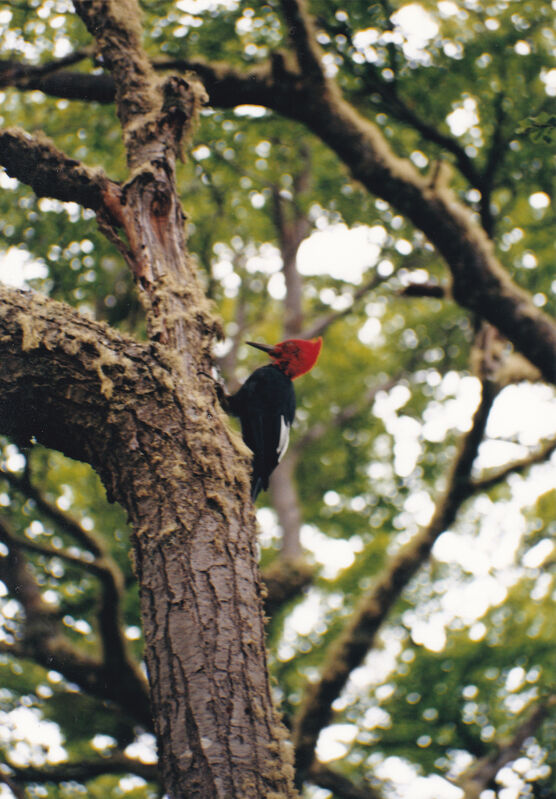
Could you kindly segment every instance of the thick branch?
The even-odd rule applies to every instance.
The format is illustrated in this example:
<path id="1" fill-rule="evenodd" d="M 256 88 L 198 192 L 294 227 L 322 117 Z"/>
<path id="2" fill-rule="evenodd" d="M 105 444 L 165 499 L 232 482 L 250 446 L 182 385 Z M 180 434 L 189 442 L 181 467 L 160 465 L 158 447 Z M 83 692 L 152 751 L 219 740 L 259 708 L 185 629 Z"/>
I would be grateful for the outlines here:
<path id="1" fill-rule="evenodd" d="M 99 456 L 102 445 L 109 446 L 113 433 L 107 422 L 115 379 L 125 383 L 126 369 L 130 380 L 139 379 L 142 372 L 154 391 L 157 382 L 148 377 L 151 368 L 158 370 L 144 346 L 125 338 L 115 331 L 82 315 L 65 305 L 42 296 L 0 286 L 0 359 L 2 363 L 2 391 L 0 395 L 0 431 L 24 442 L 34 436 L 47 447 L 56 449 L 71 457 L 91 463 L 102 471 Z"/>
<path id="2" fill-rule="evenodd" d="M 110 182 L 102 170 L 89 168 L 64 154 L 43 134 L 39 132 L 33 136 L 17 128 L 0 130 L 0 165 L 4 167 L 8 175 L 30 186 L 39 197 L 49 197 L 64 201 L 73 201 L 96 211 L 104 204 L 103 196 L 109 189 Z M 112 184 L 114 191 L 117 184 Z"/>
<path id="3" fill-rule="evenodd" d="M 75 8 L 94 37 L 116 84 L 116 105 L 123 131 L 128 163 L 133 173 L 119 196 L 113 196 L 108 214 L 100 214 L 100 222 L 107 237 L 121 249 L 136 279 L 146 311 L 150 338 L 179 351 L 187 367 L 210 372 L 212 335 L 217 327 L 211 315 L 187 255 L 183 213 L 179 200 L 175 179 L 175 159 L 181 156 L 181 143 L 205 97 L 203 88 L 195 81 L 171 76 L 159 82 L 142 47 L 139 9 L 136 0 L 76 0 Z M 199 323 L 205 326 L 208 334 L 200 352 L 193 354 L 195 326 L 188 323 L 192 306 L 196 309 Z M 116 229 L 117 225 L 123 227 L 127 241 L 123 241 Z"/>
<path id="4" fill-rule="evenodd" d="M 160 102 L 153 87 L 152 68 L 143 50 L 141 43 L 141 30 L 139 9 L 135 0 L 75 0 L 74 7 L 95 40 L 98 48 L 114 80 L 116 88 L 116 103 L 123 130 L 139 114 L 149 114 L 159 109 Z"/>
<path id="5" fill-rule="evenodd" d="M 155 76 L 153 68 L 141 44 L 142 33 L 139 8 L 136 0 L 75 0 L 74 7 L 92 35 L 114 80 L 116 88 L 115 97 L 117 110 L 122 127 L 129 165 L 134 169 L 140 168 L 158 158 L 173 170 L 175 157 L 181 157 L 181 143 L 183 135 L 189 128 L 199 106 L 205 99 L 204 89 L 197 83 L 173 76 L 159 83 Z"/>
<path id="6" fill-rule="evenodd" d="M 417 571 L 428 558 L 438 536 L 453 522 L 460 507 L 472 492 L 470 478 L 472 465 L 479 447 L 496 393 L 492 385 L 484 382 L 482 398 L 474 416 L 472 428 L 462 441 L 443 496 L 439 501 L 429 526 L 421 531 L 408 545 L 397 554 L 356 608 L 346 628 L 331 649 L 322 669 L 320 680 L 308 687 L 304 701 L 294 722 L 294 743 L 296 747 L 298 777 L 301 781 L 306 777 L 313 763 L 316 744 L 320 730 L 328 724 L 332 716 L 332 704 L 339 695 L 353 669 L 360 665 L 373 643 L 380 627 L 392 607 Z"/>

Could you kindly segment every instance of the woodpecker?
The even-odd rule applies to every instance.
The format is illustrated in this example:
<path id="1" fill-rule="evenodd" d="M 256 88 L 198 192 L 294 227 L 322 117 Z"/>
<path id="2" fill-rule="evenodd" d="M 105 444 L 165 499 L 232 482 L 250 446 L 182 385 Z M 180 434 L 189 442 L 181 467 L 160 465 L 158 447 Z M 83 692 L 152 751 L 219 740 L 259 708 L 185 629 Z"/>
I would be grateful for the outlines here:
<path id="1" fill-rule="evenodd" d="M 252 487 L 251 496 L 254 501 L 260 492 L 268 488 L 269 477 L 285 453 L 289 442 L 290 429 L 295 415 L 296 399 L 292 381 L 310 370 L 316 362 L 322 345 L 322 337 L 313 340 L 289 339 L 272 346 L 251 342 L 245 343 L 268 354 L 273 362 L 255 370 L 236 393 L 228 398 L 228 407 L 231 413 L 240 419 L 242 434 L 245 443 L 253 453 Z"/>

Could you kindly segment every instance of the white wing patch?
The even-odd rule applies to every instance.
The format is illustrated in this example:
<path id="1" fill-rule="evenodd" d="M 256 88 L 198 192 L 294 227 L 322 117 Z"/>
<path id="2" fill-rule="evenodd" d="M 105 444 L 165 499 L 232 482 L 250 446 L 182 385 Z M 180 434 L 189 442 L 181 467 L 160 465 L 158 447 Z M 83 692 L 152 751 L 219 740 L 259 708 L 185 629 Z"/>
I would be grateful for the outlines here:
<path id="1" fill-rule="evenodd" d="M 277 448 L 278 462 L 280 462 L 286 451 L 288 447 L 289 441 L 290 430 L 290 426 L 285 420 L 284 416 L 280 416 L 280 435 L 278 444 Z"/>

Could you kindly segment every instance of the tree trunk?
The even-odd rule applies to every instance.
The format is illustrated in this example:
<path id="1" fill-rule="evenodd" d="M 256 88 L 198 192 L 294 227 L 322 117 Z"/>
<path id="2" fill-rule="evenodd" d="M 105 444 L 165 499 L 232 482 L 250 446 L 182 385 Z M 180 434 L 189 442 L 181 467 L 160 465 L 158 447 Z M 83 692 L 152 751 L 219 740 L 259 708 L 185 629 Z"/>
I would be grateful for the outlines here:
<path id="1" fill-rule="evenodd" d="M 7 289 L 0 290 L 0 346 L 4 391 L 0 401 L 0 431 L 26 442 L 32 436 L 42 443 L 90 463 L 100 474 L 110 498 L 122 503 L 132 524 L 136 571 L 139 580 L 152 708 L 164 786 L 171 799 L 232 799 L 236 797 L 294 797 L 292 759 L 272 700 L 266 659 L 260 585 L 257 570 L 255 518 L 250 500 L 247 450 L 227 425 L 210 378 L 212 345 L 218 330 L 186 250 L 183 217 L 175 184 L 175 160 L 203 93 L 198 85 L 173 77 L 158 82 L 141 47 L 136 0 L 75 2 L 75 8 L 94 37 L 117 86 L 116 100 L 131 173 L 123 187 L 61 154 L 48 140 L 10 131 L 8 173 L 32 183 L 37 193 L 79 200 L 95 210 L 102 229 L 121 252 L 133 272 L 147 317 L 150 343 L 141 345 L 52 301 Z"/>
<path id="2" fill-rule="evenodd" d="M 125 506 L 134 529 L 135 560 L 140 587 L 152 708 L 165 787 L 170 797 L 292 797 L 292 771 L 283 745 L 284 733 L 273 706 L 268 680 L 255 543 L 255 523 L 249 495 L 245 453 L 229 431 L 214 398 L 202 402 L 193 382 L 189 390 L 175 377 L 161 350 L 154 358 L 149 347 L 130 340 L 54 301 L 4 288 L 0 290 L 0 356 L 3 366 L 3 392 L 0 404 L 1 431 L 23 442 L 32 436 L 70 456 L 89 461 L 100 473 L 110 496 Z"/>

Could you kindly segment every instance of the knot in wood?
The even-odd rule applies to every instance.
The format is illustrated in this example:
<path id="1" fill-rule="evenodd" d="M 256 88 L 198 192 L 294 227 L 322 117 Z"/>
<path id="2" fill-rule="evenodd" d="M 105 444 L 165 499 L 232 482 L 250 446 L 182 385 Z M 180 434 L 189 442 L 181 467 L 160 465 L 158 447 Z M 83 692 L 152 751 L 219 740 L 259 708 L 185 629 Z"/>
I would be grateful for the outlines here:
<path id="1" fill-rule="evenodd" d="M 157 186 L 153 194 L 151 205 L 151 211 L 154 217 L 166 217 L 169 215 L 172 203 L 171 193 L 166 188 Z"/>
<path id="2" fill-rule="evenodd" d="M 162 89 L 163 97 L 162 110 L 163 114 L 168 117 L 177 117 L 181 116 L 183 120 L 190 119 L 194 114 L 197 104 L 197 100 L 196 93 L 189 82 L 183 78 L 178 76 L 172 76 L 164 82 Z"/>

